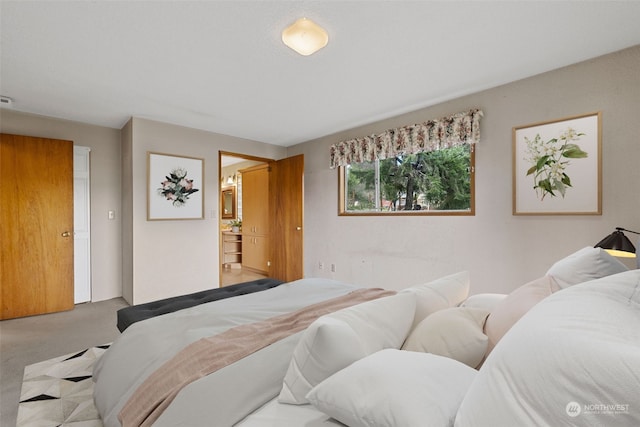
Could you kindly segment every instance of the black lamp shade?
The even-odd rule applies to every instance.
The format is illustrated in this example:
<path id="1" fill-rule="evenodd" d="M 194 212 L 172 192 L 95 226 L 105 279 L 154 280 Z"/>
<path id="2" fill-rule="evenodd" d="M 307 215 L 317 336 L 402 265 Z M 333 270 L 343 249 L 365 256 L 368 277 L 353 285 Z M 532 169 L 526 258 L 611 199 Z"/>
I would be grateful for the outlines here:
<path id="1" fill-rule="evenodd" d="M 634 246 L 631 242 L 625 235 L 622 231 L 617 229 L 617 230 L 596 244 L 595 247 L 599 247 L 604 249 L 629 253 L 630 256 L 633 256 L 630 254 L 635 254 L 636 250 Z"/>

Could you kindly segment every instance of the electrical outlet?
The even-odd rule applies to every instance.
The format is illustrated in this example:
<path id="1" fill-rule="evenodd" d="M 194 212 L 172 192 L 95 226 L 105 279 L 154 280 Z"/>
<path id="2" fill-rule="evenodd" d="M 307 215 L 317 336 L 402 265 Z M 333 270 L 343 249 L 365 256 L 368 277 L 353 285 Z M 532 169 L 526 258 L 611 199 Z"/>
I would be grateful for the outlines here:
<path id="1" fill-rule="evenodd" d="M 323 270 L 324 268 L 324 263 L 322 262 L 318 262 L 318 268 L 319 270 Z"/>
<path id="2" fill-rule="evenodd" d="M 331 266 L 331 272 L 335 273 L 336 271 L 336 265 L 332 263 Z"/>

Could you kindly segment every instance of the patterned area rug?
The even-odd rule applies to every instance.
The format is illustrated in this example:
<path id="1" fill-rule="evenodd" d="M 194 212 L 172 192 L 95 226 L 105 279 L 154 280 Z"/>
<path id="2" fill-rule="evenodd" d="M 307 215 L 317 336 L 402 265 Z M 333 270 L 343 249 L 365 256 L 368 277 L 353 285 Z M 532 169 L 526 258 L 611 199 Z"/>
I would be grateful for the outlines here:
<path id="1" fill-rule="evenodd" d="M 109 345 L 105 345 L 90 348 L 80 352 L 54 358 L 25 367 L 17 419 L 17 427 L 47 427 L 51 426 L 96 427 L 103 426 L 93 402 L 93 389 L 92 372 L 94 363 L 105 352 Z"/>

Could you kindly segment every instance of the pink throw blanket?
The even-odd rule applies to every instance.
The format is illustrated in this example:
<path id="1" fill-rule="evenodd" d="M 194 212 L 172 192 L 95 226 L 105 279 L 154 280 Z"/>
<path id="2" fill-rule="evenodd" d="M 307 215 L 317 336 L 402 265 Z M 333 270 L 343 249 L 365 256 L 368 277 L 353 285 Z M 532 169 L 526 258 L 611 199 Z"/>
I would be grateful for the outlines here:
<path id="1" fill-rule="evenodd" d="M 360 303 L 395 294 L 395 292 L 381 289 L 359 289 L 346 295 L 314 304 L 296 311 L 254 323 L 237 326 L 217 335 L 201 339 L 187 346 L 153 373 L 140 385 L 121 410 L 118 417 L 124 427 L 150 426 L 156 421 L 181 390 L 190 383 L 214 372 L 243 358 L 273 343 L 296 333 L 306 328 L 320 316 Z"/>

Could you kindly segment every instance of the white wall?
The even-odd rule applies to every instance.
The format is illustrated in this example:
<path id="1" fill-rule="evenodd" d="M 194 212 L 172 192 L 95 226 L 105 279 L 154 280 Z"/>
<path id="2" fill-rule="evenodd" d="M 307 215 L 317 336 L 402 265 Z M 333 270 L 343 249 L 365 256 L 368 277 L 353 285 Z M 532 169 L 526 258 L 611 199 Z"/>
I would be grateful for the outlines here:
<path id="1" fill-rule="evenodd" d="M 196 130 L 134 117 L 127 126 L 131 126 L 131 136 L 130 153 L 123 153 L 123 157 L 130 155 L 132 164 L 131 179 L 122 185 L 130 185 L 132 196 L 132 230 L 130 235 L 125 235 L 123 252 L 131 251 L 133 260 L 130 268 L 124 271 L 123 286 L 123 296 L 133 295 L 130 303 L 137 304 L 219 286 L 219 185 L 218 154 L 219 150 L 268 158 L 279 159 L 287 152 L 285 148 L 219 134 Z M 147 221 L 147 151 L 204 158 L 204 180 L 205 220 Z"/>
<path id="2" fill-rule="evenodd" d="M 121 293 L 122 260 L 121 255 L 121 224 L 122 214 L 120 192 L 121 175 L 120 162 L 120 130 L 108 128 L 3 109 L 0 112 L 0 132 L 47 138 L 71 140 L 77 145 L 91 147 L 91 265 L 92 301 L 99 301 L 119 297 Z M 115 210 L 116 216 L 114 220 L 108 220 L 108 210 Z"/>
<path id="3" fill-rule="evenodd" d="M 544 274 L 552 262 L 585 246 L 591 246 L 618 226 L 640 231 L 640 141 L 636 130 L 640 105 L 640 45 L 630 49 L 461 98 L 398 117 L 338 133 L 289 148 L 287 155 L 305 154 L 305 275 L 327 277 L 360 284 L 398 289 L 465 269 L 471 272 L 473 292 L 507 292 Z M 338 217 L 337 212 L 337 171 L 329 169 L 329 146 L 336 142 L 467 110 L 477 107 L 485 111 L 481 124 L 481 141 L 476 150 L 476 215 L 471 217 Z M 513 127 L 602 110 L 603 132 L 603 216 L 512 216 L 512 185 L 511 133 Z M 334 262 L 337 271 L 332 274 L 329 267 Z M 318 269 L 318 262 L 324 263 L 324 270 Z"/>

